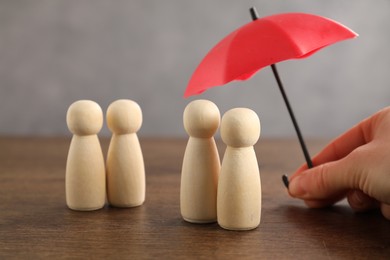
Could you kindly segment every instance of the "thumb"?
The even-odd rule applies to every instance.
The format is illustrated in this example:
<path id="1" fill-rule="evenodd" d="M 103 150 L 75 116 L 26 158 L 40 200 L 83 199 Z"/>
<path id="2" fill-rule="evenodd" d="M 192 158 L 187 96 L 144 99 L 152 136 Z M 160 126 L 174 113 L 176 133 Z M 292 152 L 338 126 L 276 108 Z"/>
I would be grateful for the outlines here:
<path id="1" fill-rule="evenodd" d="M 358 174 L 357 172 L 359 168 L 356 163 L 359 160 L 351 159 L 351 155 L 337 161 L 325 163 L 294 175 L 290 180 L 289 189 L 290 196 L 310 201 L 320 200 L 330 202 L 328 203 L 333 203 L 345 196 L 348 190 L 353 189 L 357 180 Z"/>

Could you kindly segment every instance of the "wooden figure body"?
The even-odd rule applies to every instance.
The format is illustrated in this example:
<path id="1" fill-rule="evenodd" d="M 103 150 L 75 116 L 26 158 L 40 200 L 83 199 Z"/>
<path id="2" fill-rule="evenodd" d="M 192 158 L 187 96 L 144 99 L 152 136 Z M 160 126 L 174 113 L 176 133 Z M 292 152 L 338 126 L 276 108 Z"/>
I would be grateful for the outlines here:
<path id="1" fill-rule="evenodd" d="M 218 179 L 220 168 L 220 161 L 218 151 L 213 136 L 218 128 L 220 121 L 220 114 L 216 105 L 210 101 L 206 100 L 196 100 L 187 105 L 183 115 L 184 127 L 190 137 L 187 144 L 183 160 L 181 179 L 180 196 L 180 202 L 181 214 L 185 221 L 196 223 L 208 223 L 217 221 L 217 210 L 216 206 Z"/>
<path id="2" fill-rule="evenodd" d="M 69 108 L 67 114 L 67 122 L 69 130 L 74 134 L 70 146 L 67 159 L 66 172 L 66 202 L 68 207 L 73 210 L 86 211 L 99 209 L 104 206 L 106 198 L 106 182 L 104 160 L 103 155 L 97 134 L 101 130 L 103 123 L 103 114 L 99 105 L 93 101 L 85 100 L 80 100 L 72 104 Z"/>
<path id="3" fill-rule="evenodd" d="M 218 224 L 225 229 L 234 230 L 248 230 L 256 228 L 259 225 L 261 216 L 261 188 L 259 168 L 255 152 L 253 146 L 257 141 L 260 135 L 260 122 L 256 113 L 249 109 L 243 108 L 237 108 L 227 111 L 222 119 L 221 128 L 221 135 L 222 139 L 227 146 L 222 163 L 220 176 L 219 178 L 217 204 Z"/>
<path id="4" fill-rule="evenodd" d="M 110 205 L 118 207 L 133 207 L 142 205 L 145 200 L 145 171 L 142 150 L 136 133 L 140 128 L 142 124 L 142 111 L 138 104 L 134 101 L 122 99 L 114 102 L 108 107 L 107 114 L 107 125 L 112 132 L 112 136 L 107 156 L 106 170 L 107 176 L 107 194 Z"/>

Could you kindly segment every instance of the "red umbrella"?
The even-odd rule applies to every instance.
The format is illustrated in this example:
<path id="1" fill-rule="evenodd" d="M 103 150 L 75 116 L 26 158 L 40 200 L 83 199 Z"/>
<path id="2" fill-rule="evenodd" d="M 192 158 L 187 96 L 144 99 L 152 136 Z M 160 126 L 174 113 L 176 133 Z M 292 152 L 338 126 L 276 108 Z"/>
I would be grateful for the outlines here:
<path id="1" fill-rule="evenodd" d="M 288 13 L 272 15 L 259 19 L 255 9 L 251 8 L 251 14 L 254 21 L 247 24 L 234 31 L 228 35 L 213 48 L 209 52 L 201 62 L 193 74 L 190 80 L 184 95 L 186 97 L 193 95 L 199 94 L 210 88 L 223 85 L 235 80 L 247 80 L 261 68 L 271 65 L 274 74 L 291 117 L 304 153 L 308 166 L 312 168 L 312 163 L 285 92 L 276 68 L 275 63 L 289 59 L 298 59 L 307 57 L 324 47 L 343 40 L 357 37 L 356 33 L 339 23 L 330 19 L 315 15 L 302 13 Z"/>

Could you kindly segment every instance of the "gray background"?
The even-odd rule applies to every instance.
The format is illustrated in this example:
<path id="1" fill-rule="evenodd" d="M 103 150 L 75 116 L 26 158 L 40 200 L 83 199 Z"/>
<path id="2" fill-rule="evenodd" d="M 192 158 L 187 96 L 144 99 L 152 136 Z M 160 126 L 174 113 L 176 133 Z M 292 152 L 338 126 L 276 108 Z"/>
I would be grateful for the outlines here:
<path id="1" fill-rule="evenodd" d="M 71 103 L 79 99 L 92 99 L 99 103 L 105 111 L 110 102 L 120 98 L 128 98 L 137 101 L 143 109 L 144 123 L 139 133 L 140 136 L 186 137 L 182 124 L 182 115 L 185 105 L 192 100 L 199 98 L 210 99 L 218 105 L 222 113 L 233 107 L 249 107 L 257 112 L 262 121 L 262 137 L 273 137 L 296 136 L 270 69 L 265 67 L 250 80 L 212 89 L 204 94 L 185 100 L 182 96 L 191 75 L 200 61 L 210 48 L 231 31 L 250 21 L 248 8 L 255 5 L 262 16 L 283 12 L 304 12 L 317 14 L 337 20 L 359 33 L 359 38 L 335 44 L 304 60 L 290 60 L 279 64 L 279 70 L 305 137 L 332 137 L 341 133 L 368 115 L 389 104 L 390 96 L 390 31 L 390 1 L 386 0 L 293 0 L 241 1 L 233 0 L 217 1 L 203 0 L 191 1 L 169 0 L 164 1 L 42 0 L 31 1 L 1 0 L 0 5 L 0 135 L 69 135 L 65 120 L 66 110 Z M 109 131 L 104 127 L 101 135 L 108 135 Z"/>

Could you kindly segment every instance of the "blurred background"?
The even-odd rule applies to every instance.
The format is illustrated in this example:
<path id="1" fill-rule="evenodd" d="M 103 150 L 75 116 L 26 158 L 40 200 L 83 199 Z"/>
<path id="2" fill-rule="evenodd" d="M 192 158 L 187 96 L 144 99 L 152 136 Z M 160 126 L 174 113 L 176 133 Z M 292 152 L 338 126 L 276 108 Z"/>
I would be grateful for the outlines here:
<path id="1" fill-rule="evenodd" d="M 247 107 L 257 111 L 262 123 L 262 137 L 295 137 L 295 132 L 270 68 L 261 69 L 250 81 L 231 83 L 223 87 L 214 88 L 201 95 L 184 99 L 183 94 L 191 75 L 201 60 L 216 43 L 233 30 L 251 21 L 248 9 L 252 6 L 256 6 L 261 17 L 282 12 L 305 12 L 324 16 L 339 21 L 360 34 L 359 38 L 338 43 L 322 50 L 307 59 L 286 61 L 278 64 L 279 71 L 303 133 L 304 137 L 334 137 L 377 110 L 390 104 L 390 31 L 390 0 L 326 0 L 322 1 L 304 0 L 260 0 L 256 1 L 240 0 L 203 0 L 191 1 L 169 0 L 162 1 L 48 0 L 0 0 L 0 135 L 32 136 L 47 136 L 70 135 L 65 122 L 67 107 L 78 99 L 90 99 L 99 103 L 104 111 L 113 100 L 125 98 L 132 99 L 139 103 L 143 111 L 144 123 L 138 135 L 145 137 L 186 137 L 182 122 L 182 111 L 190 101 L 201 98 L 208 99 L 216 103 L 222 114 L 232 107 Z M 101 135 L 110 135 L 105 125 Z"/>

